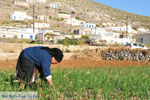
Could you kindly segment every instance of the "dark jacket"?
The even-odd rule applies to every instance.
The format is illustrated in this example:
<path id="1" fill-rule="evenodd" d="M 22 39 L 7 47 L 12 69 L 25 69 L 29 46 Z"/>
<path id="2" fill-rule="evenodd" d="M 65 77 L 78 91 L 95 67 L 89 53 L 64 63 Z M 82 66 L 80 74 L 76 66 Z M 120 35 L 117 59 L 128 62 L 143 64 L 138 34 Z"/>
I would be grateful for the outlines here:
<path id="1" fill-rule="evenodd" d="M 44 75 L 44 77 L 46 77 L 50 75 L 51 75 L 50 68 L 51 64 L 51 60 L 52 56 L 45 50 L 40 48 L 44 47 L 42 46 L 38 46 L 34 47 L 31 47 L 24 49 L 24 57 L 32 63 L 38 68 L 41 68 Z"/>

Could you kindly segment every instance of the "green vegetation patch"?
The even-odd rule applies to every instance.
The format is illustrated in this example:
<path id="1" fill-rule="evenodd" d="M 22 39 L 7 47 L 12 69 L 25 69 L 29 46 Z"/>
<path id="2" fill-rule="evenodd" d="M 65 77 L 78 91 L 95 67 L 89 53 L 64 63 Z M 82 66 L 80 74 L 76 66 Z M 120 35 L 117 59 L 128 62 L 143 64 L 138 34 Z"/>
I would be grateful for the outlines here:
<path id="1" fill-rule="evenodd" d="M 81 99 L 100 100 L 128 100 L 132 99 L 141 100 L 149 100 L 150 98 L 150 71 L 150 67 L 146 66 L 142 66 L 144 67 L 128 67 L 102 68 L 77 68 L 79 69 L 73 68 L 66 68 L 62 69 L 60 68 L 56 68 L 52 69 L 53 78 L 54 84 L 56 88 L 56 92 L 55 93 L 49 84 L 48 84 L 44 81 L 42 85 L 42 92 L 40 92 L 40 87 L 36 88 L 35 87 L 34 85 L 30 86 L 26 86 L 24 90 L 21 91 L 38 91 L 38 92 L 40 96 L 38 97 L 41 97 L 46 100 L 50 98 L 52 100 L 62 99 L 67 100 L 71 99 L 77 100 Z M 0 91 L 19 91 L 19 84 L 20 84 L 16 79 L 13 72 L 0 72 Z"/>
<path id="2" fill-rule="evenodd" d="M 80 45 L 84 43 L 84 41 L 80 39 L 70 39 L 66 38 L 62 40 L 58 40 L 58 42 L 56 43 L 68 46 L 71 45 Z"/>

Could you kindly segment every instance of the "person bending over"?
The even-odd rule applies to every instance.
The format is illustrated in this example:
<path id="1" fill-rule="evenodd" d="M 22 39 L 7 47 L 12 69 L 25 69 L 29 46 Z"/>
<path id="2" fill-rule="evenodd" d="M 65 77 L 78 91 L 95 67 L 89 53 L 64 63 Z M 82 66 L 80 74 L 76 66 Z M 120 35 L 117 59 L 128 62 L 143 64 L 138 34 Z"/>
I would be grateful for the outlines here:
<path id="1" fill-rule="evenodd" d="M 53 88 L 54 90 L 55 88 L 53 84 L 51 72 L 50 70 L 51 64 L 57 64 L 61 62 L 63 58 L 63 55 L 62 51 L 58 48 L 52 48 L 41 46 L 36 46 L 34 47 L 29 47 L 23 50 L 22 51 L 19 56 L 16 67 L 16 75 L 17 79 L 21 81 L 22 83 L 27 84 L 33 84 L 31 83 L 36 82 L 36 72 L 38 72 L 42 75 L 43 75 L 44 78 L 42 79 L 46 79 L 50 84 Z M 23 87 L 25 86 L 21 87 L 21 88 L 25 88 Z"/>

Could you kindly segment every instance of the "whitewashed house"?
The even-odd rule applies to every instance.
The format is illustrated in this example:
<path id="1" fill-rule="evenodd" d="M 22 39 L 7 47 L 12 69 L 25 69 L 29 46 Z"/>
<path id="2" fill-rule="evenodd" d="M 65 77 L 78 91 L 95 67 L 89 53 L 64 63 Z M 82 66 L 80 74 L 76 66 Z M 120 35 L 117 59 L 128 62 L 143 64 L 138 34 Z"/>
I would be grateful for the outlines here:
<path id="1" fill-rule="evenodd" d="M 118 27 L 107 27 L 107 29 L 109 29 L 113 31 L 120 31 L 124 32 L 127 31 L 131 33 L 136 33 L 136 32 L 129 24 L 126 28 L 126 26 Z"/>
<path id="2" fill-rule="evenodd" d="M 120 33 L 107 31 L 107 29 L 105 28 L 95 28 L 95 34 L 94 35 L 104 36 L 110 33 L 111 34 L 113 34 L 113 37 L 116 38 L 120 38 L 121 33 L 120 35 Z"/>
<path id="3" fill-rule="evenodd" d="M 13 28 L 5 27 L 1 27 L 0 30 L 0 37 L 3 38 L 14 38 L 23 39 L 27 39 L 34 40 L 35 39 L 35 35 L 38 33 L 38 29 L 35 29 L 35 33 L 33 33 L 33 29 L 31 28 Z"/>
<path id="4" fill-rule="evenodd" d="M 71 32 L 72 32 L 76 35 L 90 35 L 88 34 L 93 35 L 95 34 L 95 29 L 86 28 L 82 27 L 78 27 L 76 28 L 72 28 Z"/>
<path id="5" fill-rule="evenodd" d="M 91 23 L 87 23 L 83 21 L 81 21 L 79 26 L 81 27 L 78 27 L 72 30 L 73 33 L 81 35 L 87 35 L 91 34 L 92 35 L 96 35 L 97 34 L 96 31 L 96 24 Z"/>
<path id="6" fill-rule="evenodd" d="M 58 14 L 57 16 L 61 18 L 68 19 L 72 18 L 71 17 L 71 15 L 67 14 Z"/>
<path id="7" fill-rule="evenodd" d="M 109 32 L 104 28 L 87 28 L 79 27 L 81 28 L 76 28 L 72 29 L 72 32 L 77 35 L 90 35 L 88 34 L 94 35 L 89 38 L 91 39 L 95 39 L 97 42 L 101 40 L 103 41 L 107 41 L 106 42 L 111 44 L 115 43 L 120 44 L 125 44 L 127 42 L 131 42 L 132 40 L 132 38 L 126 38 L 128 39 L 124 38 L 120 38 L 120 33 L 110 32 Z"/>
<path id="8" fill-rule="evenodd" d="M 108 33 L 104 33 L 103 35 L 99 35 L 101 36 L 101 40 L 105 40 L 107 43 L 114 44 L 126 44 L 128 42 L 129 44 L 132 40 L 133 39 L 129 37 L 127 38 L 120 38 L 120 34 L 118 33 L 110 32 L 106 32 Z"/>
<path id="9" fill-rule="evenodd" d="M 101 35 L 101 36 L 106 34 L 107 33 L 108 33 L 105 28 L 95 28 L 94 36 L 95 35 Z"/>
<path id="10" fill-rule="evenodd" d="M 116 26 L 116 24 L 114 23 L 110 23 L 106 22 L 108 23 L 102 23 L 103 26 L 107 27 L 112 26 Z"/>
<path id="11" fill-rule="evenodd" d="M 16 21 L 21 21 L 27 19 L 32 20 L 30 19 L 34 19 L 32 17 L 27 15 L 27 12 L 18 11 L 14 11 L 14 13 L 10 15 L 11 19 L 15 20 Z"/>
<path id="12" fill-rule="evenodd" d="M 94 40 L 96 43 L 100 43 L 101 39 L 101 36 L 97 36 L 95 35 L 93 36 L 89 36 L 89 40 Z"/>
<path id="13" fill-rule="evenodd" d="M 140 32 L 148 32 L 150 30 L 140 27 L 142 28 L 140 28 L 136 29 Z"/>
<path id="14" fill-rule="evenodd" d="M 35 35 L 37 34 L 29 33 L 23 33 L 20 35 L 19 33 L 18 38 L 22 39 L 26 39 L 35 40 Z"/>
<path id="15" fill-rule="evenodd" d="M 42 3 L 46 3 L 48 1 L 44 0 L 36 0 L 36 2 Z"/>
<path id="16" fill-rule="evenodd" d="M 95 31 L 96 35 L 97 35 L 101 36 L 101 40 L 105 40 L 107 43 L 114 44 L 112 43 L 119 44 L 126 44 L 126 42 L 130 43 L 132 39 L 130 38 L 120 38 L 121 34 L 119 33 L 114 32 L 110 32 L 106 30 L 108 28 L 104 29 L 106 28 L 96 28 L 96 33 Z"/>
<path id="17" fill-rule="evenodd" d="M 90 23 L 83 23 L 82 22 L 81 27 L 88 28 L 95 28 L 96 26 L 96 24 Z"/>
<path id="18" fill-rule="evenodd" d="M 31 3 L 32 3 L 36 0 L 26 0 L 26 2 Z"/>
<path id="19" fill-rule="evenodd" d="M 26 0 L 26 2 L 31 3 L 39 2 L 40 3 L 46 3 L 48 1 L 44 0 Z"/>
<path id="20" fill-rule="evenodd" d="M 114 38 L 112 41 L 112 43 L 117 44 L 124 44 L 125 45 L 127 43 L 131 43 L 132 40 L 128 38 Z"/>
<path id="21" fill-rule="evenodd" d="M 74 26 L 79 26 L 84 23 L 86 22 L 79 20 L 78 20 L 75 18 L 67 18 L 69 19 L 65 19 L 63 20 L 65 24 L 70 24 Z"/>
<path id="22" fill-rule="evenodd" d="M 50 26 L 50 24 L 44 23 L 35 23 L 34 26 L 36 28 L 49 28 Z M 31 27 L 33 27 L 33 24 L 31 24 Z"/>
<path id="23" fill-rule="evenodd" d="M 14 38 L 23 39 L 27 39 L 34 40 L 35 38 L 35 34 L 31 33 L 19 33 L 6 31 L 3 31 L 0 35 L 1 38 Z"/>
<path id="24" fill-rule="evenodd" d="M 14 1 L 14 4 L 20 6 L 29 7 L 29 3 L 22 1 Z"/>
<path id="25" fill-rule="evenodd" d="M 56 4 L 52 3 L 51 3 L 48 5 L 52 8 L 58 8 L 58 6 Z"/>

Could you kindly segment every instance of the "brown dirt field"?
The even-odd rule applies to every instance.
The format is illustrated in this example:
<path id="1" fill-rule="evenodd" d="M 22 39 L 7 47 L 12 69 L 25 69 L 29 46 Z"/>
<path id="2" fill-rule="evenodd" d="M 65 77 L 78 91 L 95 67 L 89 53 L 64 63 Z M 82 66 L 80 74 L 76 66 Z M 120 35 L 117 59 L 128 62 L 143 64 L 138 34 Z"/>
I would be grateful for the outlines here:
<path id="1" fill-rule="evenodd" d="M 62 62 L 56 65 L 52 65 L 52 68 L 60 67 L 65 68 L 70 68 L 77 67 L 75 68 L 82 67 L 86 68 L 89 67 L 93 67 L 91 68 L 98 67 L 115 67 L 119 66 L 121 67 L 136 66 L 150 66 L 150 62 L 146 61 L 112 61 L 106 60 L 108 61 L 104 60 L 98 60 L 82 59 L 64 59 Z M 15 70 L 16 65 L 17 61 L 18 60 L 0 60 L 0 70 Z"/>
<path id="2" fill-rule="evenodd" d="M 104 60 L 97 60 L 83 59 L 70 59 L 62 61 L 60 64 L 55 65 L 55 66 L 60 67 L 68 67 L 66 68 L 70 67 L 69 68 L 75 67 L 79 68 L 77 67 L 82 67 L 86 68 L 88 67 L 92 68 L 97 67 L 122 67 L 137 66 L 150 66 L 150 62 L 144 61 L 121 61 L 113 60 L 115 61 L 107 60 L 108 61 Z"/>

